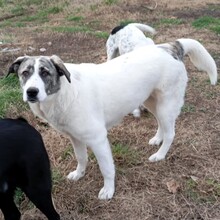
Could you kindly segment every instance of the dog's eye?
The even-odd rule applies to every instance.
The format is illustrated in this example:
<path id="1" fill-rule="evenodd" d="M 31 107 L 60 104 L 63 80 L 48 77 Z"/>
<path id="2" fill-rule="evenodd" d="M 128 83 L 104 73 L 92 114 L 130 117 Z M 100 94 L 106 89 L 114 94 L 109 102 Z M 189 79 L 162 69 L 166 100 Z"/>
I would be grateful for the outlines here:
<path id="1" fill-rule="evenodd" d="M 44 77 L 48 76 L 49 74 L 49 72 L 45 70 L 44 69 L 41 73 L 41 76 Z"/>
<path id="2" fill-rule="evenodd" d="M 22 71 L 22 76 L 27 77 L 28 77 L 29 73 L 28 71 L 24 71 L 23 73 Z"/>

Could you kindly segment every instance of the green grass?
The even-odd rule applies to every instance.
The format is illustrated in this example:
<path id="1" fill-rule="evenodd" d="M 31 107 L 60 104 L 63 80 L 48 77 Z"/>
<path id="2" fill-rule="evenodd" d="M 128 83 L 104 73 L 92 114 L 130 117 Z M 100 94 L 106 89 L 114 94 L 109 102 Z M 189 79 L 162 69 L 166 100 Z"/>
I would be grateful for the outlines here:
<path id="1" fill-rule="evenodd" d="M 16 205 L 19 206 L 20 206 L 20 204 L 24 201 L 25 197 L 25 196 L 21 189 L 19 188 L 17 188 L 15 192 L 14 199 Z"/>
<path id="2" fill-rule="evenodd" d="M 109 35 L 109 33 L 100 31 L 94 31 L 96 32 L 91 32 L 93 35 L 99 38 L 107 39 Z"/>
<path id="3" fill-rule="evenodd" d="M 57 32 L 66 33 L 82 32 L 89 32 L 89 29 L 87 27 L 81 26 L 82 27 L 78 26 L 70 27 L 72 26 L 60 26 L 58 27 L 52 27 L 52 30 Z"/>
<path id="4" fill-rule="evenodd" d="M 181 112 L 188 113 L 190 113 L 191 111 L 191 113 L 196 111 L 196 107 L 194 105 L 190 104 L 186 104 L 188 103 L 184 104 L 181 110 Z"/>
<path id="5" fill-rule="evenodd" d="M 91 34 L 99 38 L 102 38 L 107 39 L 109 35 L 107 32 L 97 31 L 90 30 L 88 27 L 84 26 L 61 26 L 57 27 L 51 27 L 52 31 L 56 32 L 65 33 L 71 33 L 82 32 L 86 33 Z"/>
<path id="6" fill-rule="evenodd" d="M 220 183 L 212 179 L 207 179 L 199 181 L 195 181 L 190 178 L 190 179 L 187 180 L 185 185 L 184 194 L 186 194 L 188 198 L 199 204 L 204 203 L 208 203 L 212 204 L 216 202 L 220 196 Z"/>
<path id="7" fill-rule="evenodd" d="M 117 3 L 119 1 L 117 0 L 103 0 L 103 2 L 107 5 L 112 5 Z"/>
<path id="8" fill-rule="evenodd" d="M 112 151 L 114 159 L 116 163 L 128 166 L 136 165 L 140 163 L 140 156 L 138 152 L 131 147 L 125 146 L 121 144 L 116 144 L 112 146 Z"/>
<path id="9" fill-rule="evenodd" d="M 21 14 L 25 12 L 25 8 L 19 5 L 15 6 L 15 7 L 11 9 L 11 13 L 17 15 L 17 14 Z"/>
<path id="10" fill-rule="evenodd" d="M 203 29 L 205 28 L 215 32 L 215 33 L 220 34 L 220 18 L 217 18 L 209 16 L 205 16 L 201 17 L 197 19 L 192 22 L 192 26 L 198 29 Z"/>
<path id="11" fill-rule="evenodd" d="M 53 186 L 56 185 L 57 185 L 65 178 L 61 173 L 59 170 L 60 169 L 53 168 L 52 171 L 52 180 Z"/>
<path id="12" fill-rule="evenodd" d="M 13 23 L 13 22 L 9 20 L 5 20 L 1 22 L 0 23 L 0 28 L 11 27 Z"/>
<path id="13" fill-rule="evenodd" d="M 14 22 L 10 20 L 6 20 L 2 22 L 0 22 L 0 28 L 11 27 L 24 27 L 27 25 L 23 22 Z"/>
<path id="14" fill-rule="evenodd" d="M 114 160 L 116 164 L 125 165 L 126 167 L 140 164 L 140 156 L 139 152 L 133 149 L 132 148 L 132 147 L 125 146 L 121 144 L 114 144 L 112 147 L 112 152 Z M 93 152 L 91 151 L 89 151 L 89 159 L 91 160 L 95 160 L 96 162 L 96 158 Z M 120 169 L 119 167 L 118 169 Z"/>
<path id="15" fill-rule="evenodd" d="M 162 18 L 164 19 L 160 19 L 158 24 L 161 25 L 169 26 L 172 25 L 179 25 L 184 23 L 185 22 L 181 19 L 173 18 Z"/>
<path id="16" fill-rule="evenodd" d="M 19 109 L 25 109 L 26 107 L 22 99 L 22 94 L 19 83 L 18 82 L 18 78 L 15 76 L 11 76 L 9 77 L 0 79 L 0 118 L 3 118 L 6 114 L 9 109 L 13 106 Z"/>
<path id="17" fill-rule="evenodd" d="M 26 16 L 21 19 L 21 21 L 30 22 L 36 21 L 37 23 L 37 21 L 41 23 L 44 23 L 49 21 L 48 15 L 49 16 L 51 14 L 56 14 L 62 12 L 63 9 L 59 7 L 50 7 L 48 8 L 43 10 L 39 10 L 39 12 L 38 12 L 34 15 L 30 16 Z"/>
<path id="18" fill-rule="evenodd" d="M 82 21 L 84 18 L 81 16 L 75 16 L 71 15 L 67 17 L 67 20 L 70 21 L 76 21 L 74 22 Z"/>
<path id="19" fill-rule="evenodd" d="M 62 160 L 63 161 L 70 157 L 72 157 L 73 153 L 73 147 L 70 145 L 71 146 L 67 146 L 65 150 L 63 151 L 61 156 Z"/>
<path id="20" fill-rule="evenodd" d="M 133 20 L 122 20 L 120 23 L 120 25 L 126 25 L 130 23 L 135 23 L 137 21 Z"/>

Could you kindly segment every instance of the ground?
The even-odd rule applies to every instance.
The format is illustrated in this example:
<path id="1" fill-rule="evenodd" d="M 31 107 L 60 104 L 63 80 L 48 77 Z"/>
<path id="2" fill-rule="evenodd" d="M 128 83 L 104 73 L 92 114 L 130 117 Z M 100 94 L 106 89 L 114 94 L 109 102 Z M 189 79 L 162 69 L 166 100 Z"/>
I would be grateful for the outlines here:
<path id="1" fill-rule="evenodd" d="M 21 115 L 41 132 L 50 158 L 53 175 L 53 195 L 54 203 L 63 220 L 81 220 L 85 219 L 94 220 L 100 219 L 149 220 L 186 219 L 215 220 L 220 219 L 220 99 L 218 95 L 220 91 L 219 83 L 215 86 L 210 85 L 207 74 L 200 72 L 194 67 L 186 57 L 185 62 L 189 77 L 184 106 L 176 124 L 176 136 L 171 148 L 167 155 L 166 160 L 154 163 L 148 162 L 148 157 L 158 149 L 148 145 L 149 139 L 155 134 L 157 126 L 154 117 L 147 112 L 143 112 L 141 118 L 135 119 L 132 115 L 126 116 L 122 123 L 109 131 L 109 138 L 112 146 L 116 169 L 116 193 L 111 201 L 100 201 L 97 197 L 103 181 L 97 162 L 90 151 L 89 163 L 85 177 L 77 182 L 68 181 L 65 176 L 76 167 L 76 160 L 69 140 L 44 123 L 34 116 L 28 108 L 24 110 L 13 106 L 7 111 L 5 116 L 10 117 Z M 26 16 L 32 17 L 45 1 L 40 1 L 41 5 L 31 5 L 27 10 L 12 16 L 4 11 L 0 20 L 0 75 L 5 75 L 9 66 L 15 58 L 24 54 L 33 55 L 48 55 L 57 54 L 66 62 L 78 63 L 83 62 L 103 62 L 106 58 L 105 44 L 107 35 L 111 29 L 122 22 L 134 21 L 149 24 L 157 30 L 157 35 L 153 37 L 155 43 L 169 42 L 184 37 L 199 40 L 211 54 L 220 69 L 220 33 L 208 28 L 197 28 L 193 26 L 193 22 L 201 17 L 210 16 L 215 19 L 220 19 L 220 7 L 219 0 L 196 0 L 192 1 L 166 0 L 158 2 L 149 0 L 120 1 L 108 0 L 103 1 L 99 0 L 87 1 L 75 0 L 73 1 L 60 1 L 59 7 L 68 3 L 64 10 L 48 14 L 47 21 L 38 20 L 41 14 L 38 10 L 38 19 L 29 21 Z M 18 204 L 24 220 L 37 220 L 46 219 L 41 212 L 32 206 L 25 196 Z M 50 3 L 50 7 L 57 4 Z M 87 27 L 86 31 L 81 27 Z M 78 26 L 78 30 L 73 28 Z M 46 49 L 43 53 L 42 48 Z"/>

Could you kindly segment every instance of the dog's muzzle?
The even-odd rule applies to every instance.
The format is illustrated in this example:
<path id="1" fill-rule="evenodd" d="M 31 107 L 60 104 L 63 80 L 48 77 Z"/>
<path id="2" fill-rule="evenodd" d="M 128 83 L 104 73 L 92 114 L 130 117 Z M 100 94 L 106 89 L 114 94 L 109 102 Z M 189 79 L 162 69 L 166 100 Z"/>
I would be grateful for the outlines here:
<path id="1" fill-rule="evenodd" d="M 33 103 L 38 101 L 38 98 L 37 98 L 39 91 L 39 89 L 35 87 L 30 87 L 29 89 L 28 87 L 27 94 L 27 99 L 28 101 Z"/>

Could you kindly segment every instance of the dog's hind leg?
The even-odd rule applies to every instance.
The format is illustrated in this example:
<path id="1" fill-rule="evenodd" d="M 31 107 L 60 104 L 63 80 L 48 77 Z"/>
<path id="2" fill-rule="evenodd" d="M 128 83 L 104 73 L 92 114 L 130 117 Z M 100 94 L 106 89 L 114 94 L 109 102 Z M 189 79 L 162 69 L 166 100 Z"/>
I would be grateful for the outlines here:
<path id="1" fill-rule="evenodd" d="M 158 120 L 157 115 L 157 102 L 156 98 L 155 98 L 151 96 L 151 98 L 150 96 L 146 102 L 145 100 L 144 106 L 147 107 L 147 108 L 155 117 L 157 121 L 158 127 L 157 131 L 154 137 L 150 139 L 149 144 L 150 145 L 160 145 L 160 144 L 163 140 L 163 132 L 162 127 L 160 123 L 160 120 Z"/>
<path id="2" fill-rule="evenodd" d="M 67 177 L 68 179 L 76 181 L 85 175 L 85 172 L 88 160 L 87 149 L 86 145 L 80 141 L 74 138 L 71 138 L 71 139 L 73 146 L 75 154 L 77 161 L 78 162 L 77 167 L 75 171 L 69 173 Z"/>
<path id="3" fill-rule="evenodd" d="M 13 197 L 13 192 L 7 192 L 5 193 L 0 193 L 0 209 L 2 210 L 4 217 L 5 220 L 20 220 L 20 217 L 21 215 L 19 211 L 14 202 Z"/>
<path id="4" fill-rule="evenodd" d="M 111 148 L 109 142 L 107 138 L 107 133 L 104 137 L 100 135 L 97 139 L 90 142 L 89 145 L 94 153 L 96 157 L 102 174 L 104 179 L 104 185 L 102 189 L 101 189 L 99 193 L 98 198 L 103 200 L 112 198 L 115 191 L 115 172 L 114 163 L 112 155 Z"/>
<path id="5" fill-rule="evenodd" d="M 49 186 L 49 189 L 46 183 L 45 185 L 43 179 L 39 186 L 34 185 L 30 185 L 24 189 L 25 192 L 27 196 L 33 203 L 48 219 L 49 220 L 60 220 L 60 216 L 59 215 L 54 208 L 51 196 L 51 190 Z"/>
<path id="6" fill-rule="evenodd" d="M 158 102 L 156 117 L 162 130 L 163 134 L 163 142 L 161 146 L 157 152 L 149 157 L 149 160 L 152 162 L 158 161 L 164 159 L 173 141 L 175 134 L 175 121 L 179 114 L 183 102 L 181 99 L 181 101 L 175 98 L 171 99 L 173 98 L 168 97 L 167 99 L 162 101 Z"/>

